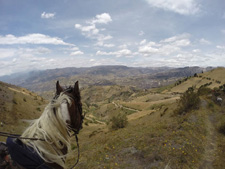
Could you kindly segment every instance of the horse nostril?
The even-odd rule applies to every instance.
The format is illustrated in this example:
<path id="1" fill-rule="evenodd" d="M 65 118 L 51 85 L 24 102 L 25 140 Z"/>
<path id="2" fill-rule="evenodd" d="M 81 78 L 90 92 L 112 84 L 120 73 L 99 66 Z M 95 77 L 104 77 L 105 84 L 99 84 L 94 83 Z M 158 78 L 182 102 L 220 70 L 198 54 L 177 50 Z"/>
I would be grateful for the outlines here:
<path id="1" fill-rule="evenodd" d="M 66 123 L 69 124 L 70 124 L 70 120 L 66 120 Z"/>

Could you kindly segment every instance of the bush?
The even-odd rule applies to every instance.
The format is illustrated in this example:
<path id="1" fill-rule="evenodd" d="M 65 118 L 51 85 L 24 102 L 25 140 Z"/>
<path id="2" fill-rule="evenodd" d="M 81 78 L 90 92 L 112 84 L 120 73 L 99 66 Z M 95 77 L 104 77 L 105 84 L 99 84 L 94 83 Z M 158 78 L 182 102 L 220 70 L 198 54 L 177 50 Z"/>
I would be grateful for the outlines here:
<path id="1" fill-rule="evenodd" d="M 181 114 L 179 115 L 185 114 L 190 111 L 193 110 L 195 110 L 199 108 L 200 100 L 199 96 L 195 91 L 194 93 L 194 88 L 192 87 L 190 88 L 184 93 L 183 94 L 178 102 L 178 106 L 176 110 L 174 111 L 179 114 Z"/>
<path id="2" fill-rule="evenodd" d="M 213 91 L 209 88 L 205 86 L 201 86 L 198 90 L 198 94 L 199 96 L 211 94 L 212 92 Z"/>
<path id="3" fill-rule="evenodd" d="M 15 98 L 11 101 L 15 104 L 18 104 Z"/>
<path id="4" fill-rule="evenodd" d="M 111 121 L 112 125 L 111 127 L 114 131 L 115 130 L 126 127 L 127 123 L 128 125 L 128 120 L 126 115 L 124 114 L 120 114 L 117 116 L 112 117 Z"/>
<path id="5" fill-rule="evenodd" d="M 213 110 L 214 110 L 215 106 L 214 103 L 210 102 L 209 102 L 207 106 L 208 109 Z"/>
<path id="6" fill-rule="evenodd" d="M 219 132 L 224 135 L 225 135 L 225 123 L 221 124 L 220 124 L 219 128 Z"/>

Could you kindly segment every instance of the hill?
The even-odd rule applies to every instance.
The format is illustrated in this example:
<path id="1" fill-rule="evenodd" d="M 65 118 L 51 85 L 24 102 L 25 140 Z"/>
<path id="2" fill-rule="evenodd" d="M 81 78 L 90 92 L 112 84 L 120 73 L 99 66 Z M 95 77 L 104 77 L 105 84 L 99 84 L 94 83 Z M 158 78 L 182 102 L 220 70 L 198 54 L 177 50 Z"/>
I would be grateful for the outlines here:
<path id="1" fill-rule="evenodd" d="M 200 102 L 198 109 L 190 110 L 183 114 L 176 114 L 179 103 L 179 96 L 186 91 L 189 87 L 194 86 L 200 77 L 204 80 L 208 77 L 217 84 L 218 78 L 222 78 L 221 73 L 225 73 L 223 68 L 219 68 L 209 72 L 199 74 L 195 77 L 190 77 L 184 82 L 188 84 L 183 86 L 180 94 L 173 92 L 180 85 L 168 86 L 161 89 L 141 90 L 132 91 L 132 94 L 122 95 L 121 100 L 118 96 L 111 100 L 113 88 L 115 87 L 115 91 L 120 90 L 118 86 L 104 88 L 100 87 L 92 88 L 89 99 L 92 104 L 88 107 L 87 116 L 92 118 L 92 120 L 86 120 L 84 128 L 79 135 L 81 142 L 81 152 L 82 156 L 78 165 L 81 168 L 147 168 L 181 168 L 185 169 L 194 168 L 210 168 L 221 169 L 224 167 L 225 147 L 225 124 L 224 109 L 225 103 L 224 101 L 220 104 L 216 101 L 215 96 L 212 92 L 208 90 L 203 94 L 200 95 Z M 127 114 L 128 124 L 125 128 L 115 130 L 111 130 L 109 119 L 120 114 Z M 73 164 L 74 157 L 72 154 L 68 160 L 68 165 Z M 224 91 L 217 89 L 220 95 L 225 101 L 225 95 Z M 86 89 L 84 99 L 86 100 L 90 89 Z M 220 85 L 224 84 L 221 79 Z"/>
<path id="2" fill-rule="evenodd" d="M 43 98 L 32 92 L 31 92 L 24 88 L 22 88 L 12 85 L 6 83 L 0 82 L 0 120 L 3 124 L 0 128 L 1 131 L 13 133 L 21 133 L 25 126 L 27 126 L 27 123 L 21 120 L 27 120 L 34 119 L 39 117 L 44 107 L 42 106 L 47 103 Z M 4 140 L 5 142 L 5 138 L 0 137 L 0 140 Z"/>
<path id="3" fill-rule="evenodd" d="M 168 168 L 181 168 L 185 169 L 194 168 L 210 168 L 221 169 L 224 167 L 225 147 L 225 119 L 224 115 L 225 97 L 224 88 L 219 86 L 224 86 L 224 68 L 218 68 L 211 71 L 202 73 L 198 73 L 191 77 L 186 77 L 169 86 L 151 89 L 142 89 L 130 86 L 108 85 L 93 85 L 81 88 L 81 92 L 83 109 L 86 114 L 83 127 L 79 135 L 81 156 L 78 168 L 123 168 L 127 169 L 132 168 L 147 168 L 151 169 Z M 179 99 L 188 88 L 193 86 L 197 86 L 194 91 L 196 93 L 205 82 L 212 83 L 206 86 L 214 89 L 214 93 L 208 89 L 198 95 L 200 102 L 197 109 L 190 110 L 184 113 L 177 113 L 177 109 L 180 105 Z M 13 106 L 22 105 L 23 101 L 23 92 L 28 94 L 32 104 L 39 106 L 41 99 L 35 99 L 35 94 L 30 95 L 27 90 L 3 83 L 1 89 L 7 93 L 18 91 L 16 94 L 21 94 L 16 102 L 20 103 Z M 128 124 L 124 128 L 112 129 L 112 119 L 121 115 L 126 115 Z M 70 167 L 76 159 L 76 143 L 73 139 L 72 151 L 67 160 L 67 166 Z M 220 104 L 216 100 L 217 95 L 224 99 Z M 29 118 L 20 116 L 16 110 L 17 118 L 15 121 L 22 118 Z M 27 116 L 34 117 L 32 111 L 28 111 L 32 114 L 23 114 Z M 7 101 L 4 96 L 4 101 L 13 104 L 13 99 Z M 10 86 L 15 90 L 9 90 Z M 55 82 L 50 85 L 54 86 Z M 15 128 L 13 123 L 10 124 Z M 22 125 L 17 123 L 16 125 Z"/>
<path id="4" fill-rule="evenodd" d="M 215 69 L 214 69 L 210 71 L 203 73 L 195 74 L 195 76 L 193 77 L 186 78 L 182 79 L 177 82 L 175 87 L 172 90 L 171 88 L 171 92 L 179 92 L 181 93 L 185 91 L 190 87 L 195 86 L 196 88 L 200 88 L 202 86 L 206 86 L 212 89 L 216 87 L 218 88 L 220 86 L 224 84 L 225 84 L 225 68 L 221 68 L 223 67 Z"/>

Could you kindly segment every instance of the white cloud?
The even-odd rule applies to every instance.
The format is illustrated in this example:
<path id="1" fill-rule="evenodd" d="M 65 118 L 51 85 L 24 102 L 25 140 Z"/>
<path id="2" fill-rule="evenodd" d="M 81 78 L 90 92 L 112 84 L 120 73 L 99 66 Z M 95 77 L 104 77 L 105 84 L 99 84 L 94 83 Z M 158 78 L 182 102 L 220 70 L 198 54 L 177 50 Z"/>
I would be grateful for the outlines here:
<path id="1" fill-rule="evenodd" d="M 96 55 L 105 55 L 109 56 L 110 55 L 118 57 L 124 57 L 122 56 L 127 57 L 132 57 L 133 54 L 132 53 L 129 49 L 124 49 L 117 51 L 113 52 L 109 52 L 99 51 L 96 52 Z"/>
<path id="2" fill-rule="evenodd" d="M 195 49 L 191 51 L 195 52 L 193 53 L 198 53 L 202 51 L 199 49 Z"/>
<path id="3" fill-rule="evenodd" d="M 72 56 L 81 55 L 85 54 L 81 51 L 75 51 L 70 54 Z"/>
<path id="4" fill-rule="evenodd" d="M 15 36 L 10 34 L 4 36 L 0 36 L 0 44 L 3 45 L 23 44 L 44 44 L 61 45 L 73 45 L 65 42 L 61 39 L 57 37 L 51 37 L 47 35 L 36 33 L 38 34 L 29 34 L 24 36 L 18 37 Z"/>
<path id="5" fill-rule="evenodd" d="M 102 42 L 97 42 L 96 45 L 99 46 L 104 47 L 111 48 L 115 46 L 114 44 L 106 44 Z"/>
<path id="6" fill-rule="evenodd" d="M 16 49 L 9 48 L 11 49 L 5 48 L 0 48 L 0 59 L 8 58 L 14 56 L 16 51 L 14 50 Z"/>
<path id="7" fill-rule="evenodd" d="M 105 41 L 109 40 L 113 38 L 111 35 L 105 35 L 99 32 L 107 30 L 105 28 L 101 28 L 101 29 L 96 28 L 96 24 L 106 24 L 112 21 L 111 17 L 108 13 L 104 13 L 99 15 L 98 16 L 97 14 L 95 18 L 89 21 L 86 21 L 87 25 L 84 26 L 80 24 L 75 24 L 75 28 L 80 30 L 84 36 L 88 38 L 97 40 L 97 43 L 95 45 L 103 47 L 114 47 L 115 45 L 111 43 L 106 43 Z"/>
<path id="8" fill-rule="evenodd" d="M 68 54 L 68 50 L 70 54 L 70 56 L 82 55 L 85 53 L 83 52 L 76 46 L 73 47 L 71 48 L 72 47 L 66 48 L 61 49 L 63 50 L 65 54 Z"/>
<path id="9" fill-rule="evenodd" d="M 126 49 L 127 48 L 127 44 L 123 44 L 123 45 L 118 46 L 118 48 L 122 49 Z"/>
<path id="10" fill-rule="evenodd" d="M 190 35 L 186 33 L 182 33 L 184 34 L 174 36 L 160 41 L 160 42 L 167 43 L 171 43 L 176 42 L 176 41 L 190 38 Z"/>
<path id="11" fill-rule="evenodd" d="M 159 49 L 151 47 L 152 46 L 147 45 L 139 47 L 139 52 L 146 55 L 146 54 L 150 54 L 154 53 L 155 54 L 159 53 Z"/>
<path id="12" fill-rule="evenodd" d="M 221 33 L 225 34 L 225 29 L 224 29 L 220 31 L 222 32 Z"/>
<path id="13" fill-rule="evenodd" d="M 143 39 L 145 40 L 141 41 L 138 52 L 141 54 L 143 54 L 145 56 L 151 56 L 155 55 L 168 56 L 173 53 L 175 53 L 181 51 L 181 48 L 188 46 L 192 43 L 190 42 L 189 38 L 188 40 L 189 36 L 188 34 L 182 34 L 180 35 L 174 36 L 160 41 L 159 43 L 153 42 L 151 41 L 147 43 L 147 40 Z"/>
<path id="14" fill-rule="evenodd" d="M 28 53 L 33 55 L 37 55 L 35 54 L 39 55 L 51 53 L 51 50 L 47 48 L 43 47 L 40 47 L 36 48 L 19 48 L 18 51 L 19 54 L 23 54 L 27 53 L 28 55 Z"/>
<path id="15" fill-rule="evenodd" d="M 182 15 L 192 15 L 197 13 L 200 12 L 200 8 L 198 2 L 197 4 L 196 0 L 146 0 L 150 5 L 154 7 L 161 8 L 168 11 L 174 11 L 172 12 L 178 13 Z"/>
<path id="16" fill-rule="evenodd" d="M 95 61 L 95 59 L 91 59 L 88 61 L 93 62 Z"/>
<path id="17" fill-rule="evenodd" d="M 111 16 L 107 13 L 101 13 L 103 14 L 96 15 L 96 16 L 93 20 L 89 21 L 87 21 L 87 23 L 96 24 L 97 23 L 102 24 L 106 24 L 112 21 Z"/>
<path id="18" fill-rule="evenodd" d="M 24 56 L 38 55 L 47 54 L 51 53 L 51 50 L 47 48 L 43 47 L 39 47 L 35 48 L 0 48 L 0 50 L 1 56 L 0 54 L 0 59 L 3 59 L 15 57 L 23 55 Z"/>
<path id="19" fill-rule="evenodd" d="M 79 29 L 83 32 L 93 32 L 93 34 L 97 34 L 99 31 L 100 30 L 96 29 L 95 25 L 83 26 L 79 24 L 75 24 L 75 28 Z"/>
<path id="20" fill-rule="evenodd" d="M 146 42 L 146 39 L 145 39 L 141 41 L 140 44 L 141 45 L 142 45 L 146 44 L 147 40 Z"/>
<path id="21" fill-rule="evenodd" d="M 54 18 L 55 14 L 56 13 L 48 13 L 44 12 L 41 14 L 41 18 L 47 19 L 52 18 Z"/>
<path id="22" fill-rule="evenodd" d="M 219 45 L 215 47 L 218 49 L 223 49 L 224 51 L 225 47 L 225 46 L 219 46 Z"/>
<path id="23" fill-rule="evenodd" d="M 116 46 L 114 44 L 110 43 L 105 43 L 105 41 L 112 39 L 112 36 L 108 35 L 104 36 L 106 35 L 98 35 L 100 36 L 96 37 L 97 41 L 96 46 L 98 46 L 110 48 Z"/>
<path id="24" fill-rule="evenodd" d="M 199 40 L 200 43 L 204 45 L 210 45 L 211 43 L 211 42 L 203 38 Z"/>

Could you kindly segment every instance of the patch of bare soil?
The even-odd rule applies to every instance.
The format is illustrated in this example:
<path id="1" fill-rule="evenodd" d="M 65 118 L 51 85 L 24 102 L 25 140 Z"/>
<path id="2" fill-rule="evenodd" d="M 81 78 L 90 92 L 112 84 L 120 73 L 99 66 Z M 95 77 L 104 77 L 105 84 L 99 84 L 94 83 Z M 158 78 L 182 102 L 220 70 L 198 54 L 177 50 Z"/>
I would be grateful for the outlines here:
<path id="1" fill-rule="evenodd" d="M 213 163 L 216 157 L 217 147 L 217 132 L 214 125 L 215 123 L 215 115 L 211 114 L 209 114 L 208 117 L 205 122 L 206 122 L 207 130 L 208 133 L 207 134 L 206 141 L 205 150 L 202 161 L 201 161 L 199 169 L 214 169 Z M 202 105 L 205 109 L 206 107 L 206 102 L 204 99 L 202 102 Z"/>

